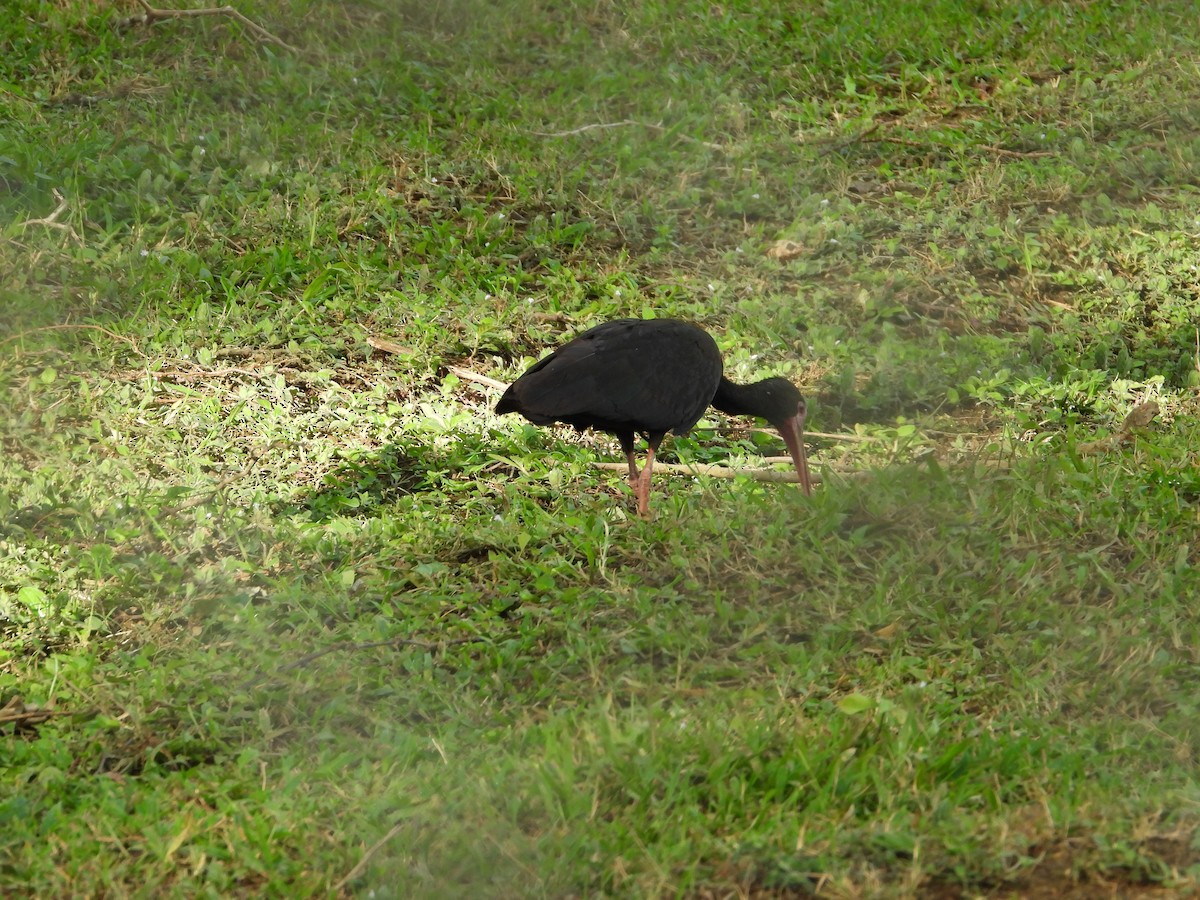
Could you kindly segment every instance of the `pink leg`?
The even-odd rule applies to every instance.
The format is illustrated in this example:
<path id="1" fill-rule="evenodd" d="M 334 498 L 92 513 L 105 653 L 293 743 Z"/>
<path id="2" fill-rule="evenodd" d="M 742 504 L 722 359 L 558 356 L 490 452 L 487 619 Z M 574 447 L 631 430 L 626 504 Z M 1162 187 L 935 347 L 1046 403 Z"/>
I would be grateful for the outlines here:
<path id="1" fill-rule="evenodd" d="M 636 489 L 639 481 L 639 472 L 636 460 L 636 454 L 631 450 L 626 453 L 626 457 L 629 469 L 629 481 L 631 488 Z"/>
<path id="2" fill-rule="evenodd" d="M 635 442 L 635 435 L 631 433 L 617 435 L 628 464 L 630 486 L 636 490 L 639 477 L 639 472 L 636 460 Z"/>
<path id="3" fill-rule="evenodd" d="M 639 477 L 636 490 L 638 502 L 638 515 L 644 518 L 649 518 L 649 499 L 651 480 L 651 474 L 657 449 L 664 435 L 659 435 L 650 435 L 648 439 L 648 445 L 645 465 Z"/>

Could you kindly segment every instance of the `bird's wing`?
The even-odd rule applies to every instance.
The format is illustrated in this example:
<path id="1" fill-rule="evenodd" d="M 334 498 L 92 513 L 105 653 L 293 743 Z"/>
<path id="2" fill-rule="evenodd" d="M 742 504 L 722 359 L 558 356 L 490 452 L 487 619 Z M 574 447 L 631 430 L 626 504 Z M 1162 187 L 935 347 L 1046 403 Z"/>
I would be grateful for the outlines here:
<path id="1" fill-rule="evenodd" d="M 520 412 L 539 424 L 552 421 L 585 422 L 603 428 L 654 432 L 685 431 L 694 425 L 713 397 L 721 374 L 721 358 L 711 337 L 698 327 L 668 320 L 616 320 L 588 330 L 533 366 L 512 387 Z"/>

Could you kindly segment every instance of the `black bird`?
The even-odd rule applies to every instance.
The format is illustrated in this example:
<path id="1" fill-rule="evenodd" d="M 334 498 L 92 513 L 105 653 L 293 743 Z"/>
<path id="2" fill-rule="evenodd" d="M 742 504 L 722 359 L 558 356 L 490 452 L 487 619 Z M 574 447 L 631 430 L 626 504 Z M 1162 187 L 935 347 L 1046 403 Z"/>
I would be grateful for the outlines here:
<path id="1" fill-rule="evenodd" d="M 709 405 L 729 414 L 762 417 L 779 430 L 788 447 L 805 494 L 812 493 L 803 442 L 806 402 L 798 390 L 784 378 L 770 378 L 750 385 L 738 385 L 725 378 L 719 349 L 710 334 L 694 324 L 670 319 L 618 319 L 588 329 L 535 364 L 507 389 L 495 408 L 498 415 L 516 411 L 538 426 L 564 422 L 581 431 L 590 427 L 616 435 L 628 461 L 630 485 L 636 490 L 639 515 L 648 513 L 650 480 L 655 454 L 666 433 L 686 434 L 699 420 Z M 645 434 L 648 445 L 646 463 L 639 476 L 633 443 L 636 434 Z"/>

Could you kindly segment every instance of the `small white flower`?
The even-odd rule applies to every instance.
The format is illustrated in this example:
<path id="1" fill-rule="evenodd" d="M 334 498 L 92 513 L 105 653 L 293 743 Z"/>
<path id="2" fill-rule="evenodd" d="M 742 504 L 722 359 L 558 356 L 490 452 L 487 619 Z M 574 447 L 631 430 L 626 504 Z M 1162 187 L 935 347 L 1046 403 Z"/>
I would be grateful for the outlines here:
<path id="1" fill-rule="evenodd" d="M 199 147 L 199 154 L 203 156 L 206 152 L 206 148 L 201 147 L 200 149 Z"/>
<path id="2" fill-rule="evenodd" d="M 438 184 L 438 179 L 435 177 L 431 177 L 431 182 L 436 184 L 437 182 Z"/>
<path id="3" fill-rule="evenodd" d="M 829 199 L 826 198 L 821 200 L 819 205 L 823 207 L 827 207 L 830 203 Z"/>
<path id="4" fill-rule="evenodd" d="M 736 254 L 737 253 L 742 253 L 744 252 L 742 247 L 738 245 L 735 249 Z"/>
<path id="5" fill-rule="evenodd" d="M 202 143 L 202 142 L 206 141 L 206 136 L 203 134 L 199 134 L 196 138 L 197 141 Z"/>
<path id="6" fill-rule="evenodd" d="M 832 244 L 838 244 L 840 243 L 838 239 L 832 238 L 828 241 Z"/>
<path id="7" fill-rule="evenodd" d="M 708 289 L 711 291 L 715 291 L 715 286 L 711 283 L 708 284 Z"/>
<path id="8" fill-rule="evenodd" d="M 755 193 L 752 195 L 752 199 L 760 199 L 760 195 L 759 193 Z"/>
<path id="9" fill-rule="evenodd" d="M 619 297 L 622 296 L 622 291 L 619 289 L 615 289 L 614 294 L 615 297 Z"/>
<path id="10" fill-rule="evenodd" d="M 149 250 L 147 249 L 141 249 L 139 255 L 144 258 L 148 256 L 149 254 Z"/>
<path id="11" fill-rule="evenodd" d="M 498 219 L 503 219 L 505 218 L 505 214 L 501 213 L 500 212 L 497 216 Z"/>

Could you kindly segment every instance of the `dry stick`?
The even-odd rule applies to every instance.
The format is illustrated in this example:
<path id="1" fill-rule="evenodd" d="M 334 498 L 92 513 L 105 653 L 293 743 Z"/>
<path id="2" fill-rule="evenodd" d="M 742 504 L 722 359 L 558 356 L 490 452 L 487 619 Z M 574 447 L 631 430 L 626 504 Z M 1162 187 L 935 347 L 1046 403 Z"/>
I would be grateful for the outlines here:
<path id="1" fill-rule="evenodd" d="M 642 124 L 634 120 L 628 120 L 606 123 L 595 123 L 582 126 L 570 130 L 558 132 L 548 132 L 532 131 L 528 133 L 536 136 L 551 137 L 557 138 L 570 136 L 582 133 L 591 130 L 612 128 L 616 127 L 637 125 Z"/>
<path id="2" fill-rule="evenodd" d="M 691 475 L 702 475 L 730 479 L 745 475 L 757 481 L 779 483 L 799 483 L 799 478 L 796 472 L 762 468 L 738 469 L 726 466 L 670 464 L 655 462 L 654 472 L 663 471 L 673 473 Z M 594 468 L 618 471 L 628 471 L 628 465 L 624 463 L 597 462 L 592 464 Z M 812 481 L 818 483 L 822 481 L 820 474 L 813 474 Z"/>
<path id="3" fill-rule="evenodd" d="M 452 373 L 462 379 L 503 391 L 509 387 L 508 383 L 482 375 L 461 367 L 450 365 L 446 368 Z M 805 436 L 852 442 L 879 442 L 884 439 L 866 435 L 805 431 Z M 777 432 L 758 428 L 750 428 L 751 431 L 777 435 Z"/>
<path id="4" fill-rule="evenodd" d="M 346 886 L 351 883 L 362 874 L 372 856 L 397 834 L 402 830 L 405 824 L 404 822 L 398 822 L 390 829 L 386 835 L 368 849 L 352 869 L 334 887 L 335 894 L 339 892 Z"/>
<path id="5" fill-rule="evenodd" d="M 45 331 L 80 329 L 97 330 L 114 339 L 129 344 L 137 355 L 144 359 L 149 358 L 139 350 L 136 342 L 129 338 L 115 333 L 101 326 L 86 324 L 62 324 L 58 325 L 44 326 L 20 332 L 7 338 L 0 342 L 0 346 L 23 338 L 33 334 Z"/>
<path id="6" fill-rule="evenodd" d="M 390 639 L 378 641 L 357 643 L 338 643 L 319 651 L 308 654 L 282 667 L 279 671 L 283 672 L 302 667 L 323 656 L 341 650 L 363 650 L 386 646 L 411 646 L 429 650 L 434 650 L 452 646 L 481 642 L 485 639 L 479 637 L 455 639 L 438 643 L 433 643 L 411 639 Z"/>
<path id="7" fill-rule="evenodd" d="M 1013 150 L 987 145 L 979 145 L 979 148 L 1000 155 L 1022 158 L 1031 158 L 1048 157 L 1056 155 L 1054 151 L 1023 151 Z"/>
<path id="8" fill-rule="evenodd" d="M 571 136 L 592 130 L 628 126 L 639 126 L 660 131 L 667 131 L 666 127 L 659 124 L 626 119 L 617 122 L 603 123 L 593 123 L 569 130 L 558 132 L 549 132 L 531 131 L 527 133 L 537 136 L 558 138 Z M 712 149 L 722 151 L 726 148 L 719 144 L 702 140 L 683 134 L 677 134 L 678 138 Z"/>
<path id="9" fill-rule="evenodd" d="M 851 442 L 883 442 L 884 438 L 867 435 L 839 433 L 830 433 L 805 430 L 804 437 L 814 437 Z M 778 432 L 769 429 L 753 427 L 749 431 L 778 437 Z"/>
<path id="10" fill-rule="evenodd" d="M 953 148 L 935 141 L 920 141 L 886 136 L 863 141 L 863 143 L 889 143 L 924 150 L 942 149 L 947 150 Z M 989 145 L 978 145 L 978 149 L 984 150 L 1000 155 L 1024 158 L 1034 158 L 1055 156 L 1054 151 L 1024 151 L 1010 150 Z"/>
<path id="11" fill-rule="evenodd" d="M 368 335 L 366 338 L 367 343 L 373 348 L 389 354 L 413 354 L 415 351 L 407 347 L 385 339 Z"/>
<path id="12" fill-rule="evenodd" d="M 64 716 L 81 715 L 81 713 L 74 711 L 44 710 L 32 710 L 16 712 L 0 712 L 0 725 L 13 723 L 33 725 L 39 724 L 51 718 Z"/>
<path id="13" fill-rule="evenodd" d="M 462 379 L 503 391 L 509 387 L 508 383 L 482 375 L 461 367 L 450 365 L 446 368 L 452 373 Z M 852 434 L 831 433 L 812 431 L 804 431 L 806 436 L 853 442 L 876 442 L 883 439 L 871 436 Z M 751 431 L 774 435 L 778 433 L 766 429 L 752 428 Z"/>
<path id="14" fill-rule="evenodd" d="M 159 21 L 178 18 L 190 18 L 204 16 L 228 16 L 240 22 L 260 39 L 272 42 L 291 52 L 299 54 L 300 50 L 277 37 L 248 18 L 232 6 L 227 6 L 196 9 L 160 9 L 152 7 L 144 0 L 137 0 L 145 12 L 140 16 L 133 16 L 120 20 L 115 24 L 118 30 L 135 25 L 149 26 Z"/>
<path id="15" fill-rule="evenodd" d="M 64 231 L 79 244 L 83 244 L 82 240 L 70 225 L 56 221 L 59 217 L 68 207 L 68 202 L 57 189 L 52 189 L 53 196 L 59 204 L 54 211 L 45 217 L 31 219 L 18 223 L 18 227 L 24 228 L 33 225 L 41 225 L 58 229 Z"/>
<path id="16" fill-rule="evenodd" d="M 305 655 L 277 669 L 278 674 L 302 667 L 326 655 L 343 650 L 364 650 L 387 646 L 411 646 L 429 650 L 437 650 L 452 646 L 484 642 L 484 637 L 471 637 L 433 643 L 410 639 L 391 639 L 369 642 L 356 643 L 352 642 L 339 642 L 320 650 Z M 253 677 L 243 685 L 243 689 L 251 688 L 267 680 L 270 676 L 264 674 Z"/>
<path id="17" fill-rule="evenodd" d="M 845 140 L 832 143 L 831 146 L 818 153 L 818 158 L 824 157 L 833 153 L 842 151 L 855 144 L 864 142 L 866 138 L 879 129 L 882 123 L 877 121 L 857 135 Z"/>
<path id="18" fill-rule="evenodd" d="M 507 383 L 482 375 L 476 373 L 461 367 L 451 365 L 446 367 L 450 372 L 462 379 L 473 382 L 493 388 L 503 390 L 509 386 Z"/>

